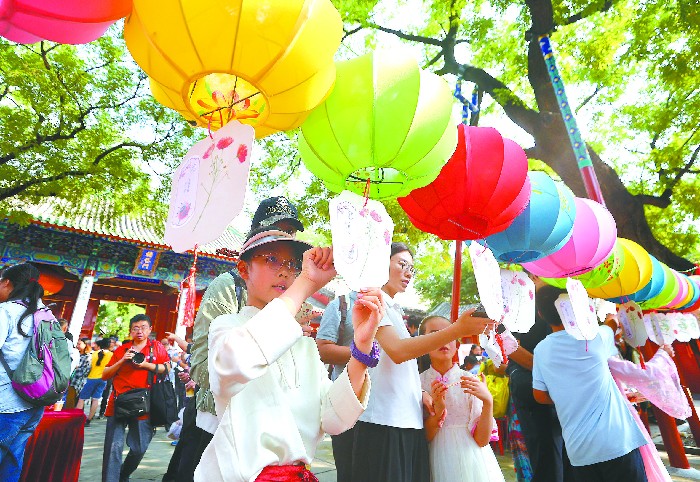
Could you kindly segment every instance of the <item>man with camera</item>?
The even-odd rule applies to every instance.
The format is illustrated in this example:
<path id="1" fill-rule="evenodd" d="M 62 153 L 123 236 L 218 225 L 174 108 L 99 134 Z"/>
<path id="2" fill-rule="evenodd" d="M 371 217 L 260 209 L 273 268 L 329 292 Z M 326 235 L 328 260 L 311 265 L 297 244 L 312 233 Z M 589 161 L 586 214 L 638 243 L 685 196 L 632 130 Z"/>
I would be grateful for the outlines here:
<path id="1" fill-rule="evenodd" d="M 149 339 L 151 331 L 151 320 L 146 314 L 138 314 L 130 320 L 130 341 L 116 349 L 102 376 L 104 380 L 113 379 L 113 389 L 109 399 L 106 411 L 107 422 L 103 455 L 102 482 L 119 482 L 128 480 L 130 475 L 135 471 L 146 452 L 154 433 L 148 414 L 127 418 L 119 418 L 115 416 L 115 398 L 134 390 L 149 388 L 149 380 L 153 373 L 163 373 L 170 369 L 170 359 L 162 344 Z M 130 450 L 122 465 L 122 456 L 125 434 L 127 444 Z M 128 434 L 125 433 L 128 425 Z"/>

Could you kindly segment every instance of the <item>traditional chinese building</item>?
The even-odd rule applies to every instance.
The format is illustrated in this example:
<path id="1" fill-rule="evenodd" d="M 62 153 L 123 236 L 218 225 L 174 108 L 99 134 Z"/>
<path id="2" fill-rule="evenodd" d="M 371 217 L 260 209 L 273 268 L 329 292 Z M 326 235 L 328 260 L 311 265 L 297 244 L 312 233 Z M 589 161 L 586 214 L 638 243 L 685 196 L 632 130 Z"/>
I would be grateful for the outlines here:
<path id="1" fill-rule="evenodd" d="M 70 330 L 76 337 L 80 332 L 84 337 L 92 334 L 101 300 L 133 303 L 143 306 L 154 323 L 154 333 L 160 336 L 166 331 L 175 331 L 177 316 L 177 301 L 180 282 L 188 273 L 193 261 L 193 253 L 175 253 L 164 242 L 158 228 L 162 222 L 152 213 L 135 216 L 114 216 L 109 202 L 84 203 L 79 206 L 57 208 L 55 200 L 28 208 L 33 220 L 27 225 L 12 224 L 6 220 L 0 222 L 0 249 L 2 264 L 6 265 L 29 261 L 36 265 L 41 271 L 40 281 L 46 290 L 45 303 L 53 303 L 52 308 L 56 316 L 70 320 Z M 197 288 L 200 295 L 215 277 L 234 268 L 233 258 L 216 253 L 221 248 L 237 250 L 243 242 L 243 235 L 229 227 L 219 239 L 200 248 L 197 263 Z"/>

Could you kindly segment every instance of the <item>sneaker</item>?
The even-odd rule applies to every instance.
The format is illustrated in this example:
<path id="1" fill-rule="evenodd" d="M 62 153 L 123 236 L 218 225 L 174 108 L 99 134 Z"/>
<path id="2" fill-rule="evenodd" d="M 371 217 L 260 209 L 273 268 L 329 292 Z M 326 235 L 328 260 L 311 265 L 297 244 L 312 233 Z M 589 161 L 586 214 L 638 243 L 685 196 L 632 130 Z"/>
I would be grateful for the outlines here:
<path id="1" fill-rule="evenodd" d="M 178 440 L 174 440 L 171 442 L 171 446 L 176 446 L 178 444 Z"/>

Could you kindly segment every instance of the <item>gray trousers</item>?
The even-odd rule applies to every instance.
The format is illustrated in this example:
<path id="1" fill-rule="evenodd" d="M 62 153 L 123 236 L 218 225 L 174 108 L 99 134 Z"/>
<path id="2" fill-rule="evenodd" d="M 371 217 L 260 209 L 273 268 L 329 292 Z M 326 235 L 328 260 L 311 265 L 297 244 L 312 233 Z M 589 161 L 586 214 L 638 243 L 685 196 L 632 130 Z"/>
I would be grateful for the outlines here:
<path id="1" fill-rule="evenodd" d="M 130 476 L 137 468 L 144 455 L 154 435 L 154 431 L 149 420 L 117 420 L 112 416 L 107 417 L 102 468 L 102 482 L 117 482 L 128 481 Z M 129 429 L 125 440 L 130 450 L 122 464 L 122 455 L 127 425 Z"/>

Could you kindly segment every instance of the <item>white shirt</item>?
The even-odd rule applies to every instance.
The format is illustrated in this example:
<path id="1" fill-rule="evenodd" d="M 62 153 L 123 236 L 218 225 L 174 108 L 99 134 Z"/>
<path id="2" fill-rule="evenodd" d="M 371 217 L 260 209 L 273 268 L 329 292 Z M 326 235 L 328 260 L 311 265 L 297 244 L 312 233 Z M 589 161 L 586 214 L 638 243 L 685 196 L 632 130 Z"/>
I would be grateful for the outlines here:
<path id="1" fill-rule="evenodd" d="M 200 482 L 231 481 L 253 481 L 267 465 L 310 464 L 324 433 L 339 434 L 353 426 L 366 405 L 370 389 L 369 376 L 365 381 L 361 394 L 362 404 L 356 397 L 345 371 L 334 383 L 329 380 L 313 339 L 302 336 L 301 327 L 289 313 L 284 302 L 275 299 L 262 310 L 247 306 L 238 313 L 218 316 L 211 325 L 209 336 L 209 378 L 219 420 L 219 425 L 195 472 L 194 480 Z"/>
<path id="2" fill-rule="evenodd" d="M 384 351 L 380 349 L 380 359 L 377 366 L 368 370 L 373 381 L 373 387 L 367 408 L 359 419 L 364 422 L 400 428 L 423 429 L 422 404 L 422 392 L 416 359 L 412 359 L 397 365 Z M 386 310 L 385 317 L 379 322 L 379 327 L 392 325 L 401 339 L 410 338 L 410 334 L 405 325 L 403 318 L 403 312 L 399 304 L 383 292 Z"/>

